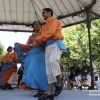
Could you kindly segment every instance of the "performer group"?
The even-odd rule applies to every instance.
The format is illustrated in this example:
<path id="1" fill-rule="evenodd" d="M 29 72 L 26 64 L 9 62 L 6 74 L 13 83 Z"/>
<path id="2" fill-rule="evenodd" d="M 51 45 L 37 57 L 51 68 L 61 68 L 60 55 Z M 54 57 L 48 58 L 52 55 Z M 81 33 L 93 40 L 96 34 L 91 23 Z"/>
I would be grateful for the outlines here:
<path id="1" fill-rule="evenodd" d="M 32 35 L 30 36 L 29 37 L 26 43 L 26 44 L 17 43 L 17 41 L 14 45 L 14 49 L 10 46 L 8 47 L 6 55 L 2 57 L 3 67 L 0 73 L 0 81 L 1 89 L 5 90 L 8 89 L 12 89 L 11 85 L 13 82 L 15 78 L 17 69 L 17 63 L 21 63 L 23 67 L 23 75 L 21 83 L 19 84 L 19 88 L 28 90 L 33 89 L 31 90 L 37 89 L 38 91 L 38 93 L 34 95 L 34 97 L 38 97 L 38 100 L 45 100 L 49 99 L 50 100 L 54 100 L 54 97 L 58 96 L 61 93 L 62 89 L 61 75 L 60 66 L 59 64 L 61 55 L 63 50 L 66 50 L 66 47 L 62 41 L 64 38 L 62 35 L 62 28 L 59 20 L 56 19 L 52 17 L 53 15 L 53 11 L 49 8 L 44 8 L 42 14 L 42 15 L 45 21 L 46 19 L 46 24 L 42 27 L 40 22 L 39 21 L 35 21 L 32 25 L 33 31 Z"/>

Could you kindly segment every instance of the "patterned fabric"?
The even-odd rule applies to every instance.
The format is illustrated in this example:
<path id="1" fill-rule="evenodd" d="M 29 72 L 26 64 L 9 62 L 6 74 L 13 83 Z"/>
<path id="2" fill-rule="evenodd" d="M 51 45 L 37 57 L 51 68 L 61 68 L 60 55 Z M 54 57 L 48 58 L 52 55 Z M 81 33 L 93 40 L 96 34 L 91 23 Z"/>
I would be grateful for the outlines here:
<path id="1" fill-rule="evenodd" d="M 46 69 L 48 80 L 49 85 L 51 83 L 57 82 L 56 81 L 56 77 L 54 76 L 57 76 L 61 74 L 59 63 L 62 52 L 59 48 L 57 43 L 54 43 L 54 44 L 47 46 L 45 52 L 45 59 L 46 63 L 45 61 L 46 65 Z"/>

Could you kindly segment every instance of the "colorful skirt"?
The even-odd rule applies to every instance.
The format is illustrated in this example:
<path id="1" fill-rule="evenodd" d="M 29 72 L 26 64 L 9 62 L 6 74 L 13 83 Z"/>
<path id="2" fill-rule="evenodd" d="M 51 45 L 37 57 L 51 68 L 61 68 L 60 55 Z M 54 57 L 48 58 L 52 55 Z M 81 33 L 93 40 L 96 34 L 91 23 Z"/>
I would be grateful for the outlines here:
<path id="1" fill-rule="evenodd" d="M 48 90 L 48 82 L 45 66 L 45 51 L 43 47 L 40 47 L 34 48 L 27 53 L 26 54 L 21 51 L 19 44 L 15 43 L 15 47 L 18 57 L 20 60 L 24 68 L 23 76 L 22 78 L 22 82 L 19 87 L 23 89 L 30 89 L 28 88 L 35 89 Z"/>

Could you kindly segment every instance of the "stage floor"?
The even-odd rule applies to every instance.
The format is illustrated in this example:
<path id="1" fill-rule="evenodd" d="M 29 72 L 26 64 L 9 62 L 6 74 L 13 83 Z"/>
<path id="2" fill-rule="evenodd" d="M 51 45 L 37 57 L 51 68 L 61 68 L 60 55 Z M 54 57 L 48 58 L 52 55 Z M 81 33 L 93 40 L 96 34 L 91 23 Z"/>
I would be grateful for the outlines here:
<path id="1" fill-rule="evenodd" d="M 39 100 L 36 98 L 32 97 L 36 92 L 37 91 L 29 90 L 22 90 L 18 89 L 12 90 L 1 90 L 0 88 L 0 100 Z M 100 96 L 89 96 L 89 91 L 87 90 L 66 90 L 64 89 L 61 94 L 61 96 L 60 94 L 57 98 L 56 96 L 54 100 L 86 100 L 84 99 L 91 100 L 100 100 Z"/>

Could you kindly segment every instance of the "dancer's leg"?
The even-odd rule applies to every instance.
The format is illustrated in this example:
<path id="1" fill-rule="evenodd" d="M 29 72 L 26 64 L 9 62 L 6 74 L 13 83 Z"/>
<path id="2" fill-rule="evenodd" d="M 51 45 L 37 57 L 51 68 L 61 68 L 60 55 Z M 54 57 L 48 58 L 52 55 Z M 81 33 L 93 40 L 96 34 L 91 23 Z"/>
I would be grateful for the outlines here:
<path id="1" fill-rule="evenodd" d="M 61 92 L 61 84 L 60 73 L 61 75 L 59 63 L 62 52 L 59 48 L 57 44 L 58 43 L 54 43 L 54 44 L 47 46 L 45 52 L 45 57 L 46 69 L 48 80 L 48 85 L 49 83 L 48 88 L 47 94 L 46 94 L 38 99 L 41 100 L 47 99 L 50 98 L 48 99 L 53 100 L 54 99 L 53 90 L 53 83 L 56 82 L 56 77 L 57 79 L 57 86 L 58 84 L 56 91 L 55 92 L 56 96 L 60 94 Z"/>

